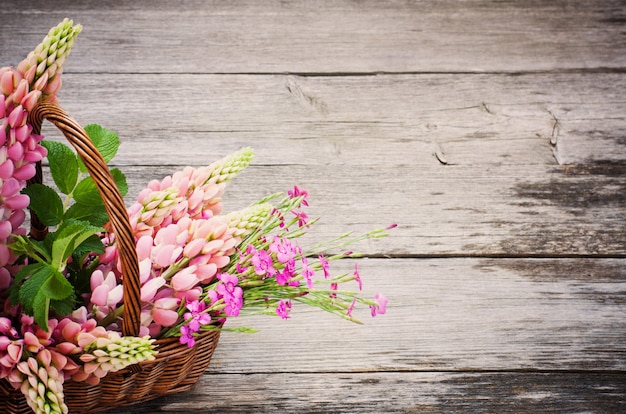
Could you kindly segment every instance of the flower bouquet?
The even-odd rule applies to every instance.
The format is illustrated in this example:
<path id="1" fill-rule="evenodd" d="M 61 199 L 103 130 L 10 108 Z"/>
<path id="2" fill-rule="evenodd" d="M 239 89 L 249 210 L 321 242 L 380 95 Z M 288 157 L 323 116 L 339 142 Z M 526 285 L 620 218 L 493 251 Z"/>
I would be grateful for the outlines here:
<path id="1" fill-rule="evenodd" d="M 97 125 L 80 126 L 58 105 L 56 95 L 61 85 L 61 70 L 82 27 L 66 19 L 48 33 L 41 44 L 16 67 L 0 68 L 0 306 L 0 411 L 45 413 L 94 412 L 136 403 L 191 388 L 207 367 L 228 318 L 261 313 L 288 318 L 294 302 L 316 307 L 357 323 L 351 311 L 359 303 L 369 306 L 373 315 L 385 313 L 387 299 L 379 293 L 373 300 L 360 297 L 361 281 L 357 267 L 347 274 L 332 275 L 328 263 L 357 255 L 345 251 L 346 246 L 358 240 L 385 236 L 384 229 L 358 236 L 345 235 L 306 249 L 296 241 L 316 222 L 307 217 L 308 193 L 296 186 L 285 194 L 269 195 L 241 211 L 222 213 L 222 197 L 227 183 L 249 165 L 254 153 L 248 147 L 202 168 L 188 167 L 159 181 L 151 181 L 128 209 L 124 206 L 126 183 L 124 173 L 106 165 L 116 154 L 120 141 L 115 133 Z M 40 131 L 44 118 L 60 129 L 75 149 L 60 142 L 43 140 Z M 46 158 L 55 188 L 43 184 L 41 163 Z M 354 289 L 342 288 L 350 281 Z M 23 226 L 29 220 L 30 232 Z"/>

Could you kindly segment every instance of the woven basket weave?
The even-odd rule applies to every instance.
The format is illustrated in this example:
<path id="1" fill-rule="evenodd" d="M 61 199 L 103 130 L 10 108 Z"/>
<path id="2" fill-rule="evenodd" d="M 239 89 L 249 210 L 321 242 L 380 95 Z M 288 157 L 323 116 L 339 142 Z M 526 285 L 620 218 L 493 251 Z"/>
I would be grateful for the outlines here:
<path id="1" fill-rule="evenodd" d="M 208 366 L 219 339 L 219 330 L 204 332 L 196 338 L 195 346 L 191 348 L 180 343 L 177 338 L 160 339 L 155 342 L 158 353 L 154 361 L 147 361 L 107 375 L 95 386 L 83 382 L 65 381 L 64 386 L 65 401 L 71 413 L 95 413 L 122 406 L 127 406 L 143 402 L 165 395 L 187 391 L 195 385 Z M 56 104 L 40 103 L 29 115 L 29 121 L 33 127 L 33 133 L 39 134 L 42 122 L 45 118 L 57 127 L 74 147 L 93 179 L 104 202 L 116 238 L 123 275 L 124 307 L 122 334 L 137 337 L 140 325 L 140 287 L 138 262 L 133 235 L 124 203 L 105 162 L 81 126 Z M 15 414 L 32 413 L 20 391 L 15 389 L 3 378 L 0 382 L 0 413 Z M 31 212 L 31 236 L 40 239 L 47 233 L 47 229 Z M 37 166 L 38 173 L 31 182 L 42 182 L 41 166 Z"/>

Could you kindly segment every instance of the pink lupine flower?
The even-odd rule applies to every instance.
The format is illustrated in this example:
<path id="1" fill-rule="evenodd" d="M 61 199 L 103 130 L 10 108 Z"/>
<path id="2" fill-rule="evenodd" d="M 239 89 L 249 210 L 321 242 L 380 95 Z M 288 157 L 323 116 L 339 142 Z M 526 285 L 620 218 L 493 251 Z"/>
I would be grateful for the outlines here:
<path id="1" fill-rule="evenodd" d="M 118 284 L 115 274 L 112 271 L 107 273 L 106 278 L 100 270 L 95 270 L 91 276 L 90 281 L 92 292 L 90 301 L 96 305 L 114 307 L 123 299 L 123 288 L 121 284 Z"/>
<path id="2" fill-rule="evenodd" d="M 141 286 L 141 298 L 140 298 L 142 302 L 148 302 L 152 300 L 158 291 L 162 286 L 166 284 L 166 280 L 162 277 L 156 277 L 149 280 Z"/>
<path id="3" fill-rule="evenodd" d="M 186 291 L 191 289 L 197 285 L 200 281 L 195 274 L 196 268 L 195 266 L 190 266 L 183 269 L 174 275 L 171 280 L 171 284 L 172 288 L 176 291 Z"/>
<path id="4" fill-rule="evenodd" d="M 154 322 L 162 326 L 167 327 L 174 325 L 178 320 L 179 316 L 177 311 L 179 304 L 179 299 L 171 297 L 166 297 L 155 301 L 153 310 L 152 311 L 152 317 Z"/>
<path id="5" fill-rule="evenodd" d="M 386 312 L 386 307 L 388 303 L 388 299 L 381 293 L 377 293 L 374 299 L 376 303 L 375 305 L 370 305 L 370 306 L 372 317 L 374 317 L 379 314 L 385 314 Z"/>

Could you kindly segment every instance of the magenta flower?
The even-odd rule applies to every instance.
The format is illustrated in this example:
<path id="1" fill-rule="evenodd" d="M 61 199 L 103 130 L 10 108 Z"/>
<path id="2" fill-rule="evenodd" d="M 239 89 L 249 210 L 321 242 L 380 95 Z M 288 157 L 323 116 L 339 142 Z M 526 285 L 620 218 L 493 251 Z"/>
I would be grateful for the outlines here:
<path id="1" fill-rule="evenodd" d="M 193 333 L 195 332 L 188 326 L 184 325 L 180 327 L 180 333 L 181 335 L 179 340 L 181 344 L 187 344 L 189 348 L 192 348 L 195 344 L 195 339 Z"/>
<path id="2" fill-rule="evenodd" d="M 352 317 L 352 313 L 357 301 L 356 297 L 355 297 L 352 302 L 350 306 L 348 308 L 346 313 L 348 317 Z"/>
<path id="3" fill-rule="evenodd" d="M 374 305 L 370 305 L 370 306 L 372 317 L 374 317 L 379 314 L 385 314 L 386 312 L 386 307 L 388 303 L 388 299 L 381 293 L 377 293 L 375 296 L 374 301 L 377 303 Z"/>
<path id="4" fill-rule="evenodd" d="M 312 278 L 314 275 L 314 269 L 308 265 L 308 261 L 306 257 L 302 257 L 301 261 L 303 266 L 302 271 L 302 275 L 305 279 L 307 281 L 307 285 L 311 290 L 314 286 L 313 283 Z"/>
<path id="5" fill-rule="evenodd" d="M 199 331 L 201 325 L 206 325 L 211 323 L 211 316 L 205 312 L 207 307 L 205 303 L 201 301 L 196 300 L 186 304 L 186 308 L 190 311 L 184 314 L 184 318 L 191 330 L 195 332 Z"/>
<path id="6" fill-rule="evenodd" d="M 305 189 L 301 189 L 297 186 L 294 186 L 293 190 L 289 190 L 288 193 L 289 197 L 293 199 L 298 197 L 302 197 L 303 198 L 302 203 L 302 205 L 307 206 L 308 206 L 307 197 L 308 197 L 308 193 Z"/>
<path id="7" fill-rule="evenodd" d="M 251 262 L 254 266 L 256 274 L 261 275 L 265 275 L 274 276 L 277 272 L 273 266 L 273 262 L 272 258 L 270 254 L 264 250 L 255 250 Z"/>
<path id="8" fill-rule="evenodd" d="M 269 251 L 275 253 L 277 258 L 280 263 L 285 263 L 295 258 L 300 252 L 299 247 L 288 239 L 283 239 L 276 234 L 273 241 L 269 247 Z"/>
<path id="9" fill-rule="evenodd" d="M 289 317 L 289 313 L 292 307 L 292 305 L 291 301 L 286 301 L 280 300 L 276 310 L 277 315 L 281 317 L 283 319 L 288 319 Z"/>
<path id="10" fill-rule="evenodd" d="M 355 269 L 353 275 L 359 286 L 359 290 L 362 290 L 363 284 L 362 286 L 362 282 L 358 269 L 358 263 L 355 263 Z"/>
<path id="11" fill-rule="evenodd" d="M 217 285 L 216 290 L 217 294 L 219 294 L 224 301 L 225 305 L 224 313 L 229 316 L 238 316 L 241 308 L 243 305 L 243 291 L 241 287 L 237 286 L 239 281 L 237 276 L 224 273 L 218 275 L 218 279 L 223 283 Z"/>
<path id="12" fill-rule="evenodd" d="M 330 276 L 329 267 L 329 263 L 327 259 L 325 258 L 323 254 L 320 254 L 318 257 L 320 264 L 324 273 L 325 280 L 326 278 L 327 280 Z"/>
<path id="13" fill-rule="evenodd" d="M 295 215 L 298 221 L 298 226 L 301 227 L 307 226 L 308 227 L 307 223 L 308 219 L 308 215 L 304 212 L 299 212 L 294 210 L 293 212 L 291 213 Z"/>

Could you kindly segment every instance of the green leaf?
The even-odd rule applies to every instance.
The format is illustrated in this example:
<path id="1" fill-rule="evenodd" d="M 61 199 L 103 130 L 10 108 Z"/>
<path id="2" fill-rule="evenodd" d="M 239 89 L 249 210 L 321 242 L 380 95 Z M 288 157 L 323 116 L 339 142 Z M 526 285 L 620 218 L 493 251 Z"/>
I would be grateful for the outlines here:
<path id="1" fill-rule="evenodd" d="M 73 294 L 67 298 L 63 300 L 50 300 L 50 307 L 57 315 L 61 316 L 65 316 L 73 312 L 75 303 L 75 298 Z"/>
<path id="2" fill-rule="evenodd" d="M 65 267 L 65 263 L 68 258 L 76 248 L 91 236 L 96 233 L 105 231 L 103 228 L 94 226 L 87 222 L 72 219 L 65 221 L 55 233 L 54 240 L 52 247 L 52 258 L 51 263 L 54 268 L 62 271 Z"/>
<path id="3" fill-rule="evenodd" d="M 108 222 L 109 218 L 105 209 L 104 205 L 95 206 L 91 206 L 79 203 L 75 203 L 65 212 L 63 220 L 74 219 L 85 221 L 90 223 L 95 226 L 102 226 Z"/>
<path id="4" fill-rule="evenodd" d="M 88 206 L 98 206 L 102 205 L 102 201 L 100 195 L 94 182 L 91 177 L 86 177 L 77 184 L 74 190 L 73 195 L 76 202 Z"/>
<path id="5" fill-rule="evenodd" d="M 48 261 L 50 260 L 50 252 L 45 243 L 22 235 L 16 235 L 15 238 L 9 247 L 13 252 L 15 256 L 27 256 L 39 262 Z"/>
<path id="6" fill-rule="evenodd" d="M 62 143 L 53 141 L 43 141 L 42 144 L 48 151 L 47 157 L 49 162 L 50 171 L 53 179 L 56 185 L 63 194 L 70 194 L 76 185 L 78 178 L 78 162 L 77 157 L 70 147 Z"/>
<path id="7" fill-rule="evenodd" d="M 30 197 L 30 207 L 39 218 L 44 225 L 49 226 L 55 226 L 62 220 L 63 214 L 63 204 L 61 199 L 54 189 L 51 188 L 42 184 L 32 184 L 23 189 L 22 192 Z"/>
<path id="8" fill-rule="evenodd" d="M 51 276 L 41 285 L 41 290 L 48 298 L 56 300 L 62 300 L 68 298 L 73 292 L 73 288 L 72 286 L 62 273 L 55 269 L 51 271 Z"/>
<path id="9" fill-rule="evenodd" d="M 73 196 L 77 203 L 87 206 L 97 206 L 104 205 L 95 183 L 91 177 L 86 177 L 78 183 L 74 190 Z M 110 170 L 113 178 L 122 196 L 126 195 L 128 188 L 125 175 L 117 167 Z"/>
<path id="10" fill-rule="evenodd" d="M 37 292 L 34 298 L 33 303 L 34 310 L 33 314 L 35 321 L 44 331 L 48 332 L 48 319 L 50 303 L 50 300 L 41 290 Z"/>
<path id="11" fill-rule="evenodd" d="M 19 290 L 19 301 L 22 305 L 24 312 L 33 316 L 35 304 L 34 302 L 36 297 L 41 290 L 41 287 L 52 274 L 52 269 L 48 266 L 43 266 L 35 271 L 24 283 Z"/>
<path id="12" fill-rule="evenodd" d="M 104 253 L 105 249 L 101 239 L 97 234 L 93 234 L 78 246 L 76 248 L 73 254 L 79 257 L 85 254 L 92 253 L 100 254 Z"/>
<path id="13" fill-rule="evenodd" d="M 85 127 L 85 131 L 107 163 L 113 159 L 116 154 L 119 147 L 120 143 L 117 133 L 114 132 L 96 124 L 90 124 Z M 81 172 L 87 172 L 87 170 L 83 163 L 79 159 L 79 164 Z"/>
<path id="14" fill-rule="evenodd" d="M 10 287 L 10 301 L 11 305 L 15 306 L 19 304 L 20 300 L 19 295 L 23 280 L 27 277 L 41 270 L 46 265 L 42 263 L 35 263 L 22 267 L 16 274 L 14 280 Z"/>
<path id="15" fill-rule="evenodd" d="M 117 168 L 112 168 L 111 171 L 112 176 L 122 196 L 126 195 L 128 191 L 128 187 L 125 176 L 122 172 L 122 171 Z"/>

